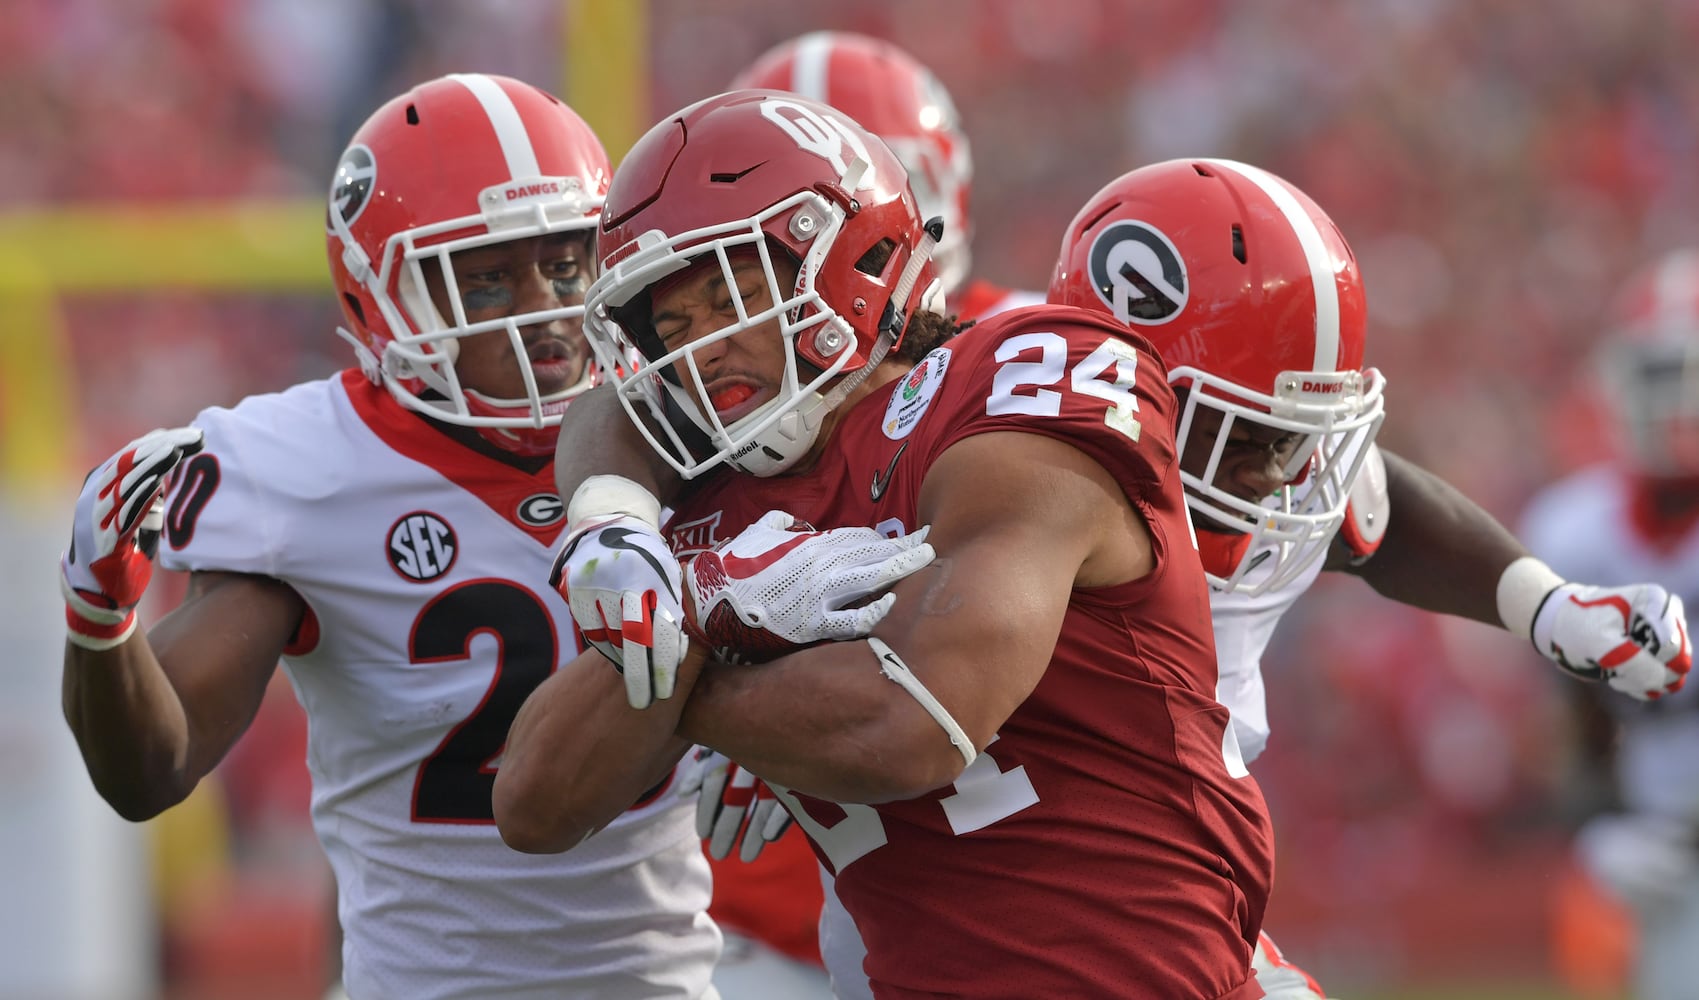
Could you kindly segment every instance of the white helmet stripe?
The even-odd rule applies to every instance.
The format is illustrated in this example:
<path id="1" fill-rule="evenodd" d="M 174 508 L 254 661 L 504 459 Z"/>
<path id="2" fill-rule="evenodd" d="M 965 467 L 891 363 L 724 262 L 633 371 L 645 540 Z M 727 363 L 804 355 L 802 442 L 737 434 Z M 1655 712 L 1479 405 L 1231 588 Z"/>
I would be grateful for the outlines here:
<path id="1" fill-rule="evenodd" d="M 467 87 L 477 99 L 491 122 L 506 161 L 511 179 L 538 177 L 541 172 L 537 157 L 524 123 L 510 97 L 502 87 L 489 77 L 482 74 L 450 74 L 451 78 Z"/>
<path id="2" fill-rule="evenodd" d="M 833 40 L 830 32 L 821 31 L 808 34 L 799 39 L 796 48 L 789 91 L 820 102 L 830 104 L 826 91 L 829 66 L 833 47 Z"/>
<path id="3" fill-rule="evenodd" d="M 1694 254 L 1686 252 L 1665 257 L 1654 278 L 1653 326 L 1660 331 L 1681 335 L 1691 326 L 1696 303 L 1699 303 L 1699 289 L 1694 280 L 1696 259 Z"/>
<path id="4" fill-rule="evenodd" d="M 1313 218 L 1287 187 L 1273 176 L 1257 167 L 1231 160 L 1209 159 L 1203 161 L 1238 173 L 1264 191 L 1286 218 L 1300 244 L 1310 272 L 1316 306 L 1315 352 L 1312 371 L 1337 371 L 1340 363 L 1340 305 L 1336 280 L 1324 239 Z"/>

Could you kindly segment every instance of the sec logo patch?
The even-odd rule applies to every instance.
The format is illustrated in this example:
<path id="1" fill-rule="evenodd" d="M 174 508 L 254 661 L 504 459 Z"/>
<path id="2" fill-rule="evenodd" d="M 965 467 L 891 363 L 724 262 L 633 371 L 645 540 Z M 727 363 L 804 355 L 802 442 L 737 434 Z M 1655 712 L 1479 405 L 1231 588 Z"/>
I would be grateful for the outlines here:
<path id="1" fill-rule="evenodd" d="M 446 521 L 429 511 L 416 511 L 404 515 L 395 522 L 388 533 L 387 556 L 392 567 L 403 578 L 416 582 L 427 582 L 441 577 L 451 569 L 457 557 L 458 549 L 455 533 Z"/>

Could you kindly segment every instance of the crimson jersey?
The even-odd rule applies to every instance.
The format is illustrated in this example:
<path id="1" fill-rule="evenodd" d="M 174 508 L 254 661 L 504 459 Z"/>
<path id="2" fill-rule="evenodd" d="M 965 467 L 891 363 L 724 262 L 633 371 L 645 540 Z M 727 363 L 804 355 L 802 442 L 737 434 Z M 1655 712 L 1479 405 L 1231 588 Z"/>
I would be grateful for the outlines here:
<path id="1" fill-rule="evenodd" d="M 1015 431 L 1050 435 L 1083 450 L 1114 475 L 1149 527 L 1157 567 L 1142 580 L 1073 593 L 1050 668 L 957 783 L 917 798 L 873 806 L 832 803 L 786 792 L 781 795 L 812 841 L 867 942 L 866 970 L 878 996 L 1260 997 L 1247 969 L 1272 874 L 1272 835 L 1260 792 L 1239 761 L 1226 710 L 1214 698 L 1216 674 L 1205 579 L 1193 545 L 1176 465 L 1173 432 L 1175 399 L 1148 344 L 1118 324 L 1072 308 L 1042 306 L 1003 314 L 957 337 L 845 414 L 816 464 L 804 474 L 767 479 L 722 472 L 683 500 L 668 530 L 681 557 L 726 540 L 770 509 L 783 509 L 821 528 L 864 524 L 895 534 L 917 529 L 917 502 L 927 470 L 956 441 L 980 433 Z"/>

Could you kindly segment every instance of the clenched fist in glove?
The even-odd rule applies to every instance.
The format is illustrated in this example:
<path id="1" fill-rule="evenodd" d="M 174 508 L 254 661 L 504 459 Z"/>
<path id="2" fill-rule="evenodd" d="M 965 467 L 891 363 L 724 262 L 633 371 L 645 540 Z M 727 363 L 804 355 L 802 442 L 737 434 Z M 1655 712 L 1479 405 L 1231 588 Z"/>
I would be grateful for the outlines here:
<path id="1" fill-rule="evenodd" d="M 684 579 L 695 611 L 686 622 L 693 635 L 720 649 L 757 658 L 781 653 L 824 640 L 856 639 L 868 635 L 893 607 L 896 595 L 885 592 L 903 578 L 931 563 L 935 553 L 925 541 L 927 527 L 893 540 L 866 526 L 819 531 L 781 511 L 770 511 L 736 537 L 690 559 Z"/>
<path id="2" fill-rule="evenodd" d="M 551 583 L 567 599 L 573 618 L 586 641 L 611 661 L 623 676 L 630 706 L 640 709 L 673 695 L 678 669 L 689 648 L 683 627 L 681 567 L 658 528 L 640 517 L 620 513 L 588 519 L 572 527 L 554 564 Z"/>
<path id="3" fill-rule="evenodd" d="M 1615 690 L 1641 700 L 1652 700 L 1681 689 L 1691 668 L 1691 647 L 1682 599 L 1656 584 L 1639 584 L 1622 587 L 1597 587 L 1565 582 L 1550 590 L 1535 614 L 1531 631 L 1535 647 L 1567 672 L 1586 680 L 1604 680 Z"/>
<path id="4" fill-rule="evenodd" d="M 722 860 L 729 856 L 734 845 L 740 845 L 739 859 L 747 863 L 756 859 L 766 844 L 779 838 L 791 824 L 790 815 L 779 803 L 767 784 L 723 755 L 704 747 L 698 747 L 678 789 L 680 796 L 698 795 L 696 822 L 698 836 L 709 841 L 708 850 L 713 858 Z"/>
<path id="5" fill-rule="evenodd" d="M 61 559 L 61 587 L 67 603 L 68 641 L 89 650 L 111 649 L 125 641 L 136 627 L 135 610 L 151 578 L 152 562 L 163 520 L 163 492 L 171 473 L 183 459 L 201 451 L 204 437 L 199 429 L 186 427 L 152 431 L 127 445 L 88 475 L 75 506 L 71 544 Z"/>

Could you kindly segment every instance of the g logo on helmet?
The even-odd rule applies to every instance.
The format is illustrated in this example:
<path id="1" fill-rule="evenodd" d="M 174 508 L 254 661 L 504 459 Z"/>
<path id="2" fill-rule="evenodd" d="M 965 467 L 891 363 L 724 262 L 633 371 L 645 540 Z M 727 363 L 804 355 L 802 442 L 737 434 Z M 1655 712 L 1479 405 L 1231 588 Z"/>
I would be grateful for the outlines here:
<path id="1" fill-rule="evenodd" d="M 873 186 L 872 160 L 860 136 L 837 118 L 821 115 L 812 109 L 792 101 L 776 98 L 766 98 L 761 105 L 761 115 L 778 125 L 802 149 L 829 161 L 841 177 L 854 159 L 859 158 L 871 164 L 855 189 L 862 190 Z M 846 145 L 852 154 L 847 160 L 844 153 Z"/>
<path id="2" fill-rule="evenodd" d="M 365 145 L 353 145 L 345 151 L 336 169 L 330 193 L 330 208 L 349 226 L 355 221 L 369 202 L 376 176 L 375 157 Z"/>
<path id="3" fill-rule="evenodd" d="M 1110 225 L 1094 239 L 1089 256 L 1089 277 L 1093 288 L 1117 318 L 1129 324 L 1157 325 L 1167 322 L 1183 310 L 1188 298 L 1188 282 L 1183 260 L 1173 243 L 1157 229 L 1140 221 L 1122 221 Z"/>

